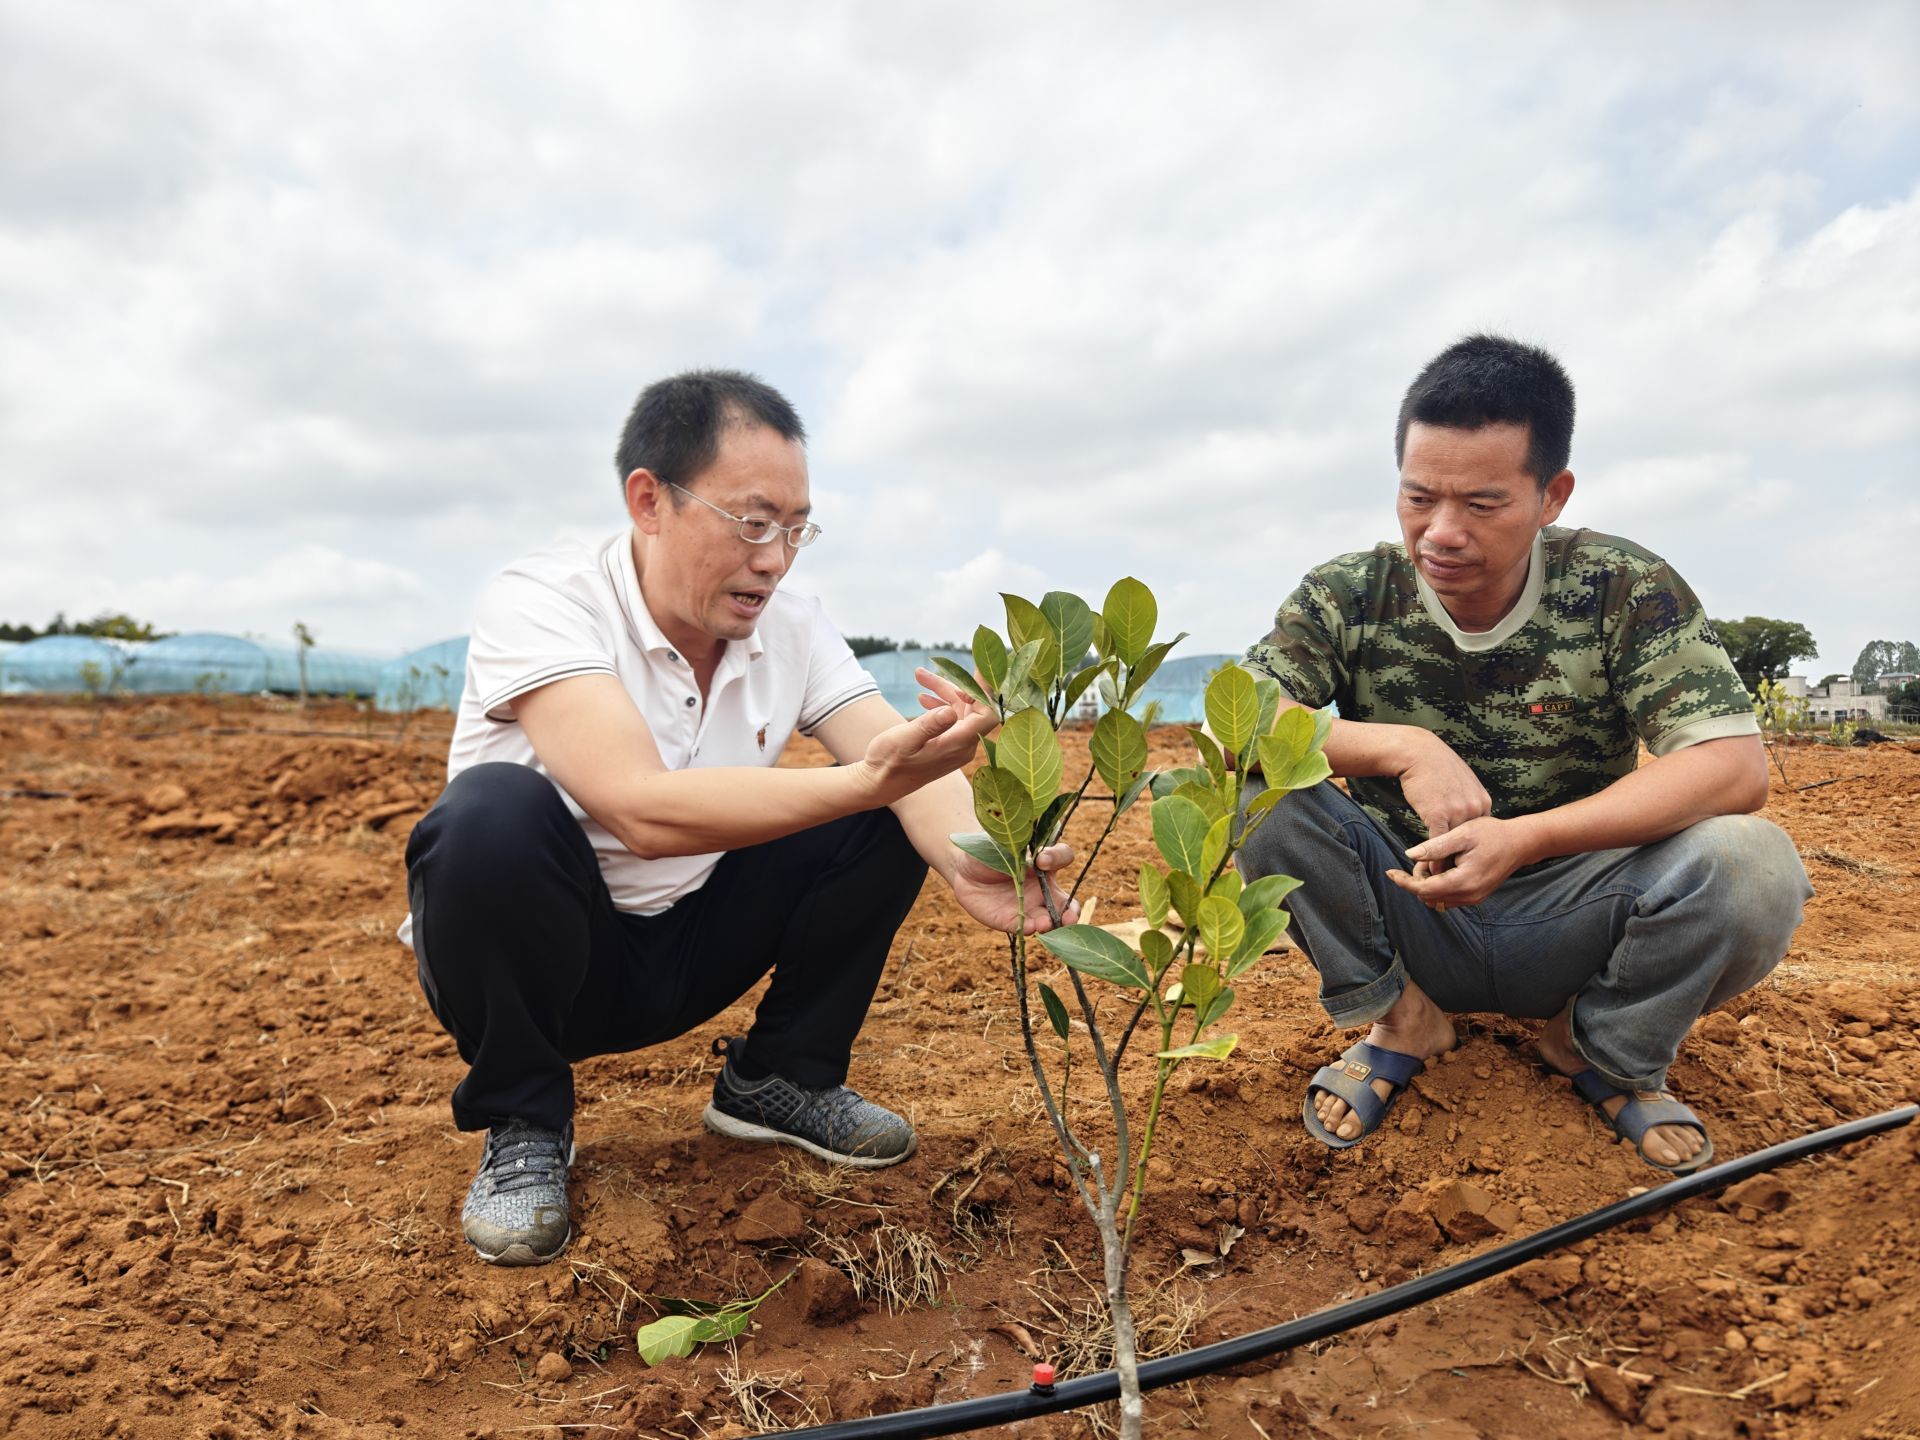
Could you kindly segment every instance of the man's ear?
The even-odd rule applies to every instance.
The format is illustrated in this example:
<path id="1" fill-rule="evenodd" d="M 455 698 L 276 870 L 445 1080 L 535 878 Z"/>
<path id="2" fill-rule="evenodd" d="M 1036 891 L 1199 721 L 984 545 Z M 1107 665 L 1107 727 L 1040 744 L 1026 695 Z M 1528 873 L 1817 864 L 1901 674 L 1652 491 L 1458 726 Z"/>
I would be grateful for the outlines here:
<path id="1" fill-rule="evenodd" d="M 1553 523 L 1563 510 L 1575 486 L 1575 478 L 1571 470 L 1563 470 L 1548 482 L 1545 488 L 1545 499 L 1540 524 L 1544 526 Z"/>
<path id="2" fill-rule="evenodd" d="M 632 523 L 644 533 L 651 535 L 659 533 L 659 512 L 669 503 L 664 493 L 665 483 L 647 469 L 637 468 L 629 474 L 625 482 L 625 495 L 627 510 Z"/>

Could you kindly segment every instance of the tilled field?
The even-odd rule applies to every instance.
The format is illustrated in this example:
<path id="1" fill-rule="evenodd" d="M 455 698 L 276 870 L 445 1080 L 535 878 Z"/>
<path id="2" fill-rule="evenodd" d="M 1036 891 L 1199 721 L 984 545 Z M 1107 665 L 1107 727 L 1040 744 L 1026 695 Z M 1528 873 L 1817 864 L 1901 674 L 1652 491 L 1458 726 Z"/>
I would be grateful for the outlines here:
<path id="1" fill-rule="evenodd" d="M 924 1142 L 911 1163 L 853 1177 L 703 1132 L 712 1037 L 744 1026 L 744 1006 L 673 1045 L 581 1066 L 575 1245 L 553 1266 L 501 1272 L 470 1259 L 457 1224 L 478 1141 L 453 1131 L 446 1098 L 461 1071 L 391 933 L 404 911 L 404 837 L 442 784 L 445 717 L 398 735 L 391 719 L 172 700 L 104 710 L 14 700 L 0 712 L 0 1433 L 9 1436 L 718 1436 L 978 1395 L 1025 1382 L 1033 1352 L 1072 1362 L 1092 1349 L 1093 1236 L 1065 1189 L 1019 1055 L 1003 942 L 967 922 L 935 882 L 905 925 L 855 1063 L 854 1085 L 913 1116 Z M 1269 1364 L 1150 1398 L 1153 1432 L 1262 1437 L 1910 1436 L 1920 1432 L 1920 1128 L 1908 1128 L 1679 1208 L 1429 1306 Z M 1307 1075 L 1339 1048 L 1296 951 L 1252 971 L 1233 1019 L 1241 1047 L 1224 1065 L 1188 1069 L 1164 1135 L 1135 1275 L 1150 1344 L 1167 1350 L 1243 1332 L 1426 1271 L 1656 1182 L 1531 1055 L 1528 1026 L 1475 1016 L 1459 1050 L 1418 1079 L 1381 1135 L 1338 1155 L 1304 1137 L 1298 1111 Z M 1920 1098 L 1920 753 L 1886 747 L 1789 752 L 1794 793 L 1777 784 L 1768 812 L 1797 839 L 1819 893 L 1770 983 L 1697 1026 L 1672 1083 L 1710 1122 L 1722 1158 Z M 630 1341 L 659 1298 L 738 1299 L 792 1275 L 741 1340 L 648 1370 Z M 1103 852 L 1089 884 L 1105 921 L 1127 918 L 1130 877 L 1149 850 L 1143 805 Z M 1085 1416 L 1024 1425 L 1043 1437 L 1088 1433 Z M 1184 763 L 1181 732 L 1156 734 L 1156 764 Z"/>

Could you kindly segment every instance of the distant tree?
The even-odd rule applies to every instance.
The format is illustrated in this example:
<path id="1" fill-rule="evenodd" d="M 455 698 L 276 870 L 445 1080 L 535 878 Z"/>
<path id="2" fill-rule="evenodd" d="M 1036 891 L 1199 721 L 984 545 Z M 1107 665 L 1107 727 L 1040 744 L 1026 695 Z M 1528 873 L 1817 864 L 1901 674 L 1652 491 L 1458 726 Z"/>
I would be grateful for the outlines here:
<path id="1" fill-rule="evenodd" d="M 308 706 L 308 672 L 307 653 L 316 643 L 313 634 L 305 623 L 296 621 L 291 629 L 297 644 L 299 695 L 299 706 L 303 710 Z"/>
<path id="2" fill-rule="evenodd" d="M 29 625 L 15 625 L 8 623 L 0 623 L 0 641 L 24 642 L 37 638 L 40 633 Z"/>
<path id="3" fill-rule="evenodd" d="M 1837 672 L 1833 672 L 1823 677 L 1819 683 L 1819 688 L 1826 689 L 1836 682 L 1846 677 Z"/>
<path id="4" fill-rule="evenodd" d="M 1889 673 L 1920 673 L 1920 653 L 1912 641 L 1896 642 L 1888 640 L 1872 640 L 1865 646 L 1854 663 L 1851 678 L 1864 687 L 1872 687 L 1880 676 Z"/>
<path id="5" fill-rule="evenodd" d="M 1805 627 L 1796 622 L 1752 616 L 1739 620 L 1716 620 L 1711 621 L 1736 670 L 1750 690 L 1761 679 L 1776 681 L 1784 678 L 1794 660 L 1814 657 L 1819 653 L 1817 645 Z"/>
<path id="6" fill-rule="evenodd" d="M 73 633 L 73 628 L 67 620 L 63 612 L 57 612 L 42 633 L 45 636 L 64 635 Z"/>
<path id="7" fill-rule="evenodd" d="M 1889 687 L 1885 693 L 1888 718 L 1911 723 L 1920 722 L 1920 679 L 1914 679 L 1895 687 Z"/>
<path id="8" fill-rule="evenodd" d="M 891 652 L 900 647 L 890 637 L 876 636 L 850 636 L 846 638 L 856 658 L 874 654 Z"/>
<path id="9" fill-rule="evenodd" d="M 165 638 L 169 632 L 156 632 L 150 623 L 140 621 L 123 613 L 104 612 L 92 619 L 72 626 L 72 633 L 100 638 L 130 641 L 150 641 Z"/>

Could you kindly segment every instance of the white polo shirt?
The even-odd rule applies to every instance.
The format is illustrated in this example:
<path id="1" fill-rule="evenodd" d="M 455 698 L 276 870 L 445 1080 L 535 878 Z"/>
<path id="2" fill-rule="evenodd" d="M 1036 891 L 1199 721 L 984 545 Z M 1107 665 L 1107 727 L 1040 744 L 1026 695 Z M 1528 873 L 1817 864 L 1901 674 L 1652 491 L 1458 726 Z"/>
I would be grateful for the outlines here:
<path id="1" fill-rule="evenodd" d="M 449 780 L 474 764 L 505 761 L 545 772 L 508 702 L 559 679 L 593 672 L 618 677 L 646 721 L 667 769 L 774 765 L 793 732 L 810 733 L 837 710 L 879 689 L 815 600 L 780 588 L 771 596 L 749 640 L 728 642 L 703 704 L 692 667 L 669 643 L 642 601 L 628 530 L 599 542 L 559 541 L 505 567 L 484 590 L 472 629 L 464 689 L 449 755 Z M 618 910 L 656 914 L 705 883 L 721 853 L 644 860 L 633 855 L 562 790 L 568 809 L 581 821 Z"/>

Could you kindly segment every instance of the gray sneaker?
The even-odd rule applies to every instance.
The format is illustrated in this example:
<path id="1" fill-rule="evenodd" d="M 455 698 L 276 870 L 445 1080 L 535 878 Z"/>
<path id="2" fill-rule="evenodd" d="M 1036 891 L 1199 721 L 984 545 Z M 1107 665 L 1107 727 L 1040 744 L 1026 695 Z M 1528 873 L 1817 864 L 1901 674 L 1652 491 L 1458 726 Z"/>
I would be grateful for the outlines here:
<path id="1" fill-rule="evenodd" d="M 794 1145 L 828 1161 L 864 1168 L 879 1168 L 899 1163 L 914 1154 L 918 1135 L 903 1117 L 868 1101 L 846 1086 L 810 1091 L 776 1075 L 750 1081 L 740 1077 L 733 1062 L 745 1041 L 731 1037 L 714 1042 L 714 1053 L 728 1056 L 702 1119 L 709 1130 L 732 1138 Z"/>
<path id="2" fill-rule="evenodd" d="M 484 1262 L 505 1265 L 543 1264 L 559 1255 L 571 1238 L 567 1189 L 568 1169 L 574 1157 L 572 1124 L 559 1132 L 519 1121 L 509 1121 L 488 1130 L 482 1157 L 462 1210 L 463 1232 Z"/>

